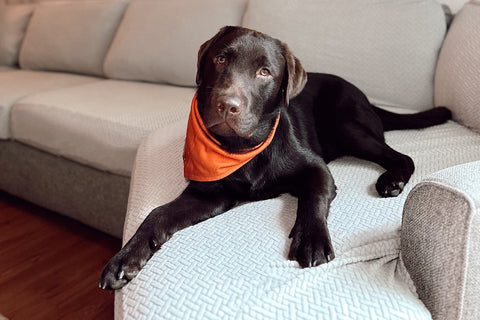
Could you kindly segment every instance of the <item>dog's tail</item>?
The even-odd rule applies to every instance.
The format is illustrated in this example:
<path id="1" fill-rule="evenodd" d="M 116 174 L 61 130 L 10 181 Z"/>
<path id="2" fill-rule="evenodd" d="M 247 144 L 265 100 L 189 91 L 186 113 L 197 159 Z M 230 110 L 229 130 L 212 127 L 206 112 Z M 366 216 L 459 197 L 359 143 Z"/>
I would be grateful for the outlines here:
<path id="1" fill-rule="evenodd" d="M 399 114 L 384 110 L 373 105 L 372 106 L 375 112 L 380 118 L 385 131 L 407 129 L 417 129 L 424 128 L 444 123 L 448 120 L 452 118 L 452 113 L 447 107 L 438 107 L 414 114 Z"/>

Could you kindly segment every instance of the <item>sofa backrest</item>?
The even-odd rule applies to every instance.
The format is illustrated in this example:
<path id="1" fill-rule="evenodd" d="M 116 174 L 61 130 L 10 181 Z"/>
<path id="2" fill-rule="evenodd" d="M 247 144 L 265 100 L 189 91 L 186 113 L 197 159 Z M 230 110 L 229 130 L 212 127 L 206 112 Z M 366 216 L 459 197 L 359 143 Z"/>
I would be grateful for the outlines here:
<path id="1" fill-rule="evenodd" d="M 34 6 L 32 5 L 22 5 L 8 6 L 0 2 L 0 66 L 14 67 L 18 62 L 18 54 L 28 23 L 33 12 Z"/>
<path id="2" fill-rule="evenodd" d="M 133 80 L 141 80 L 155 82 L 162 82 L 184 86 L 195 86 L 197 52 L 201 44 L 212 36 L 222 27 L 226 25 L 240 25 L 247 1 L 243 0 L 204 0 L 200 1 L 184 0 L 153 1 L 145 0 L 143 1 L 133 1 L 127 9 L 123 20 L 116 35 L 104 65 L 106 75 L 111 78 Z"/>
<path id="3" fill-rule="evenodd" d="M 433 107 L 433 83 L 436 61 L 446 30 L 444 14 L 439 3 L 434 0 L 367 0 L 361 1 L 339 0 L 228 0 L 130 0 L 103 0 L 59 1 L 55 0 L 37 4 L 20 51 L 20 66 L 28 69 L 61 71 L 105 76 L 110 78 L 165 83 L 184 86 L 195 86 L 197 51 L 200 45 L 215 34 L 223 25 L 243 25 L 269 34 L 287 43 L 308 71 L 338 74 L 359 86 L 375 104 L 421 110 Z"/>
<path id="4" fill-rule="evenodd" d="M 61 71 L 103 76 L 103 62 L 128 2 L 124 1 L 94 0 L 84 0 L 82 1 L 53 1 L 38 4 L 31 19 L 19 56 L 20 66 L 27 69 Z"/>
<path id="5" fill-rule="evenodd" d="M 269 34 L 286 42 L 308 71 L 336 74 L 346 79 L 362 89 L 374 104 L 420 110 L 433 107 L 433 83 L 436 60 L 446 32 L 445 16 L 440 4 L 433 0 L 400 1 L 396 0 L 368 0 L 362 1 L 340 0 L 331 1 L 318 0 L 291 1 L 287 0 L 251 0 L 243 20 L 243 25 Z"/>

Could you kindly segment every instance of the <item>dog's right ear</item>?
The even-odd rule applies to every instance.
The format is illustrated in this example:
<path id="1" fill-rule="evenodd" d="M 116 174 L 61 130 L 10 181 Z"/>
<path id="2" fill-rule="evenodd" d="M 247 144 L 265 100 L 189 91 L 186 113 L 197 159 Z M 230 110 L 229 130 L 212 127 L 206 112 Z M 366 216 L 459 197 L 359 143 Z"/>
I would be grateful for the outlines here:
<path id="1" fill-rule="evenodd" d="M 226 26 L 222 28 L 221 28 L 218 33 L 213 36 L 213 37 L 202 44 L 198 52 L 197 67 L 196 81 L 197 85 L 200 85 L 201 81 L 201 77 L 204 61 L 205 56 L 208 51 L 213 44 L 220 38 L 234 29 L 236 28 L 232 26 Z"/>
<path id="2" fill-rule="evenodd" d="M 287 44 L 281 43 L 282 48 L 286 63 L 286 70 L 284 82 L 286 84 L 286 88 L 284 93 L 285 97 L 285 106 L 289 106 L 289 101 L 298 95 L 304 88 L 306 84 L 307 80 L 307 74 L 300 62 L 298 58 L 296 58 L 290 50 Z"/>

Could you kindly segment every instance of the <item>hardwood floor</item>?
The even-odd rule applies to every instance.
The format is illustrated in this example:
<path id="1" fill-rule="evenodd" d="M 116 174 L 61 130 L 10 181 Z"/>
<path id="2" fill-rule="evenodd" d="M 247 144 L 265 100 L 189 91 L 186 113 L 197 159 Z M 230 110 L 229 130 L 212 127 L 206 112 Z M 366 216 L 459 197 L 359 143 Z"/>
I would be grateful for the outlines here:
<path id="1" fill-rule="evenodd" d="M 104 265 L 121 246 L 121 241 L 69 219 L 18 199 L 0 191 L 0 312 L 10 320 L 63 319 L 97 319 L 113 319 L 114 295 L 98 288 L 98 279 Z"/>

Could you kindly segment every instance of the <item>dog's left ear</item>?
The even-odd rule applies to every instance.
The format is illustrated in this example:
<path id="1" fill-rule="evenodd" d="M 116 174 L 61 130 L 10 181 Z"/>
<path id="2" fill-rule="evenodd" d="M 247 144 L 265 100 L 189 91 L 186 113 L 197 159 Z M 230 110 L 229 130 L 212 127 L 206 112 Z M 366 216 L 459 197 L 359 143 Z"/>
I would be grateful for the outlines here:
<path id="1" fill-rule="evenodd" d="M 307 74 L 300 62 L 292 53 L 289 48 L 287 44 L 283 43 L 281 44 L 286 62 L 286 66 L 284 84 L 286 86 L 285 93 L 285 106 L 289 106 L 289 101 L 298 95 L 303 89 L 307 81 Z"/>
<path id="2" fill-rule="evenodd" d="M 235 27 L 230 26 L 226 26 L 222 28 L 221 28 L 218 33 L 213 36 L 213 37 L 202 44 L 199 49 L 198 54 L 197 65 L 196 84 L 200 86 L 201 80 L 201 76 L 202 72 L 201 70 L 203 67 L 203 61 L 206 54 L 210 47 L 219 39 L 226 34 L 235 29 Z"/>

